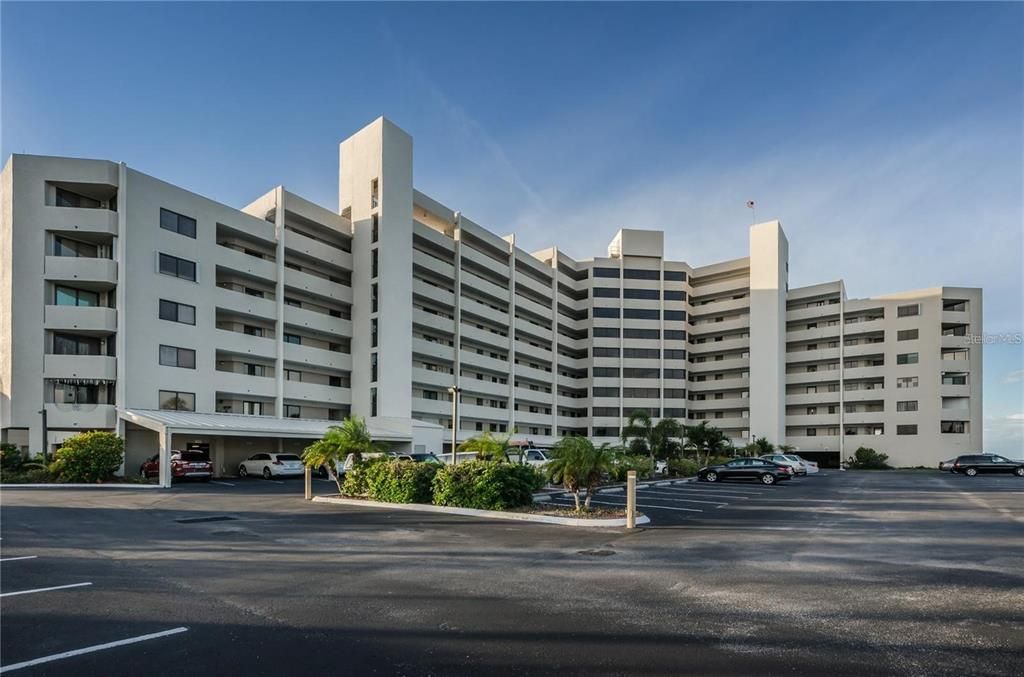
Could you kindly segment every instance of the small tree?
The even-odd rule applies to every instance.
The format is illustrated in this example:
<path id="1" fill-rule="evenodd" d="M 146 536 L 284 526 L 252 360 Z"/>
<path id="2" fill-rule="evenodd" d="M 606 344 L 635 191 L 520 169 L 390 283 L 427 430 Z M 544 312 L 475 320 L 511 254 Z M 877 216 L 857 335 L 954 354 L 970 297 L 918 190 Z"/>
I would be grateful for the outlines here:
<path id="1" fill-rule="evenodd" d="M 859 447 L 852 456 L 847 459 L 847 467 L 854 469 L 876 469 L 878 470 L 891 469 L 891 466 L 887 463 L 889 455 L 878 452 L 872 448 L 863 447 Z"/>
<path id="2" fill-rule="evenodd" d="M 457 447 L 457 451 L 464 452 L 476 452 L 481 460 L 502 461 L 509 461 L 508 453 L 510 449 L 510 437 L 498 438 L 494 436 L 488 431 L 480 435 L 470 438 Z M 521 461 L 525 462 L 525 455 L 521 454 Z"/>
<path id="3" fill-rule="evenodd" d="M 706 464 L 712 455 L 725 452 L 731 446 L 725 434 L 714 426 L 708 425 L 706 421 L 701 421 L 699 425 L 685 427 L 684 432 L 686 439 L 686 448 L 694 451 L 697 461 L 701 463 L 701 456 L 704 456 L 703 462 Z"/>
<path id="4" fill-rule="evenodd" d="M 50 467 L 50 471 L 59 482 L 98 482 L 111 478 L 116 471 L 120 469 L 124 456 L 124 442 L 117 434 L 103 431 L 92 431 L 78 434 L 67 439 L 56 453 L 55 460 Z"/>
<path id="5" fill-rule="evenodd" d="M 579 436 L 564 437 L 551 449 L 554 457 L 545 467 L 545 471 L 553 483 L 560 483 L 573 494 L 577 513 L 581 510 L 579 493 L 582 486 L 587 488 L 587 496 L 582 509 L 589 509 L 594 490 L 600 482 L 602 475 L 610 471 L 613 463 L 613 454 L 609 445 L 603 444 L 596 449 L 589 439 Z"/>
<path id="6" fill-rule="evenodd" d="M 653 422 L 648 412 L 641 410 L 635 410 L 630 414 L 626 424 L 621 431 L 621 442 L 629 448 L 631 453 L 638 453 L 642 450 L 653 459 L 653 451 L 650 444 L 653 430 Z"/>
<path id="7" fill-rule="evenodd" d="M 681 440 L 683 436 L 683 427 L 673 418 L 664 418 L 654 425 L 649 414 L 642 410 L 636 410 L 630 415 L 626 425 L 621 432 L 621 440 L 632 455 L 648 455 L 652 462 L 657 459 L 664 460 L 680 455 L 682 449 Z"/>
<path id="8" fill-rule="evenodd" d="M 331 426 L 320 440 L 307 447 L 302 454 L 303 463 L 308 467 L 315 469 L 322 466 L 326 468 L 328 475 L 336 484 L 340 493 L 342 493 L 342 486 L 336 471 L 337 464 L 344 462 L 351 453 L 355 462 L 361 462 L 363 454 L 384 451 L 387 445 L 372 440 L 364 419 L 358 416 L 349 416 L 338 426 Z"/>

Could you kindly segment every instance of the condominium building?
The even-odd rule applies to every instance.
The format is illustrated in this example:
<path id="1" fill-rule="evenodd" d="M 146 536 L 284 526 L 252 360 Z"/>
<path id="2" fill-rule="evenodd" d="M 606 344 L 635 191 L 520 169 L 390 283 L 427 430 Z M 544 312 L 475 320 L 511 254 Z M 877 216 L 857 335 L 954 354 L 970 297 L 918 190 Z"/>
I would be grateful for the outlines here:
<path id="1" fill-rule="evenodd" d="M 340 144 L 339 211 L 319 206 L 279 186 L 241 209 L 225 206 L 112 161 L 13 155 L 2 172 L 0 418 L 3 439 L 37 450 L 50 448 L 81 429 L 119 430 L 129 437 L 129 466 L 142 455 L 171 446 L 170 430 L 185 440 L 214 440 L 225 473 L 263 438 L 277 436 L 279 445 L 296 448 L 329 423 L 359 413 L 408 443 L 426 430 L 446 431 L 427 444 L 440 447 L 451 439 L 453 392 L 458 394 L 458 440 L 489 430 L 547 445 L 568 434 L 615 441 L 629 413 L 639 410 L 693 424 L 706 419 L 740 444 L 761 436 L 811 453 L 848 454 L 862 444 L 887 453 L 899 465 L 934 464 L 938 459 L 981 448 L 981 349 L 971 339 L 981 333 L 981 290 L 949 286 L 870 299 L 848 299 L 841 281 L 790 290 L 788 242 L 777 220 L 752 226 L 744 258 L 701 266 L 666 259 L 661 231 L 621 229 L 603 255 L 577 261 L 555 247 L 531 253 L 413 188 L 412 137 L 382 117 Z"/>

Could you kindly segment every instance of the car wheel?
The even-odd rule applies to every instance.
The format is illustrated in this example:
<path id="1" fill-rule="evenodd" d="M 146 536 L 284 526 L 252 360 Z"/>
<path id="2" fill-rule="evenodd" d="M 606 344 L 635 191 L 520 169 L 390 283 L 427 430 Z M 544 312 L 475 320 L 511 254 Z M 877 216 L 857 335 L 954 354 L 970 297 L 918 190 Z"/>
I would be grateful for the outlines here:
<path id="1" fill-rule="evenodd" d="M 976 476 L 978 472 L 976 468 L 967 468 L 964 472 L 967 476 L 972 477 Z"/>
<path id="2" fill-rule="evenodd" d="M 708 482 L 713 482 L 717 481 L 718 477 L 716 472 L 710 471 L 705 474 L 704 480 Z"/>
<path id="3" fill-rule="evenodd" d="M 264 478 L 268 480 L 272 478 L 272 474 L 269 468 L 268 467 L 264 467 L 262 474 Z"/>
<path id="4" fill-rule="evenodd" d="M 1019 477 L 1024 477 L 1024 467 L 1019 467 L 1014 470 L 1015 474 Z"/>
<path id="5" fill-rule="evenodd" d="M 244 478 L 248 476 L 248 473 L 246 468 L 244 465 L 240 465 L 238 471 L 239 477 Z"/>
<path id="6" fill-rule="evenodd" d="M 763 473 L 760 478 L 761 482 L 766 485 L 772 485 L 777 481 L 774 475 L 770 473 Z"/>

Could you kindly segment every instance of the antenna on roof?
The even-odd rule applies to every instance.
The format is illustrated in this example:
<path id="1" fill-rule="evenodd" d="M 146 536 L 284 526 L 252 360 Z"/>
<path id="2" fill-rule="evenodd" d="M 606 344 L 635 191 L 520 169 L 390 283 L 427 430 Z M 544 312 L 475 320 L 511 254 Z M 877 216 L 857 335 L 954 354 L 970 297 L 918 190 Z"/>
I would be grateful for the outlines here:
<path id="1" fill-rule="evenodd" d="M 755 202 L 752 200 L 747 200 L 746 205 L 752 212 L 752 225 L 756 225 L 756 217 Z"/>

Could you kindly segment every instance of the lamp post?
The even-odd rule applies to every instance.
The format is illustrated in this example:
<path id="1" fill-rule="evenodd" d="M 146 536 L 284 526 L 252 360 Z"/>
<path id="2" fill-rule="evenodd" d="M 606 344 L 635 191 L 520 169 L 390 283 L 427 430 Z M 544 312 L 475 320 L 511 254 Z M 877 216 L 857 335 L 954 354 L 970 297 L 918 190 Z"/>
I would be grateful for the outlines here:
<path id="1" fill-rule="evenodd" d="M 460 386 L 454 385 L 447 389 L 452 398 L 452 424 L 451 459 L 452 465 L 456 465 L 457 461 L 456 449 L 457 445 L 458 413 L 458 407 L 459 397 L 462 390 Z"/>
<path id="2" fill-rule="evenodd" d="M 43 462 L 48 463 L 48 429 L 47 412 L 45 406 L 38 412 L 41 416 L 42 428 L 42 436 L 43 440 L 42 449 Z"/>

